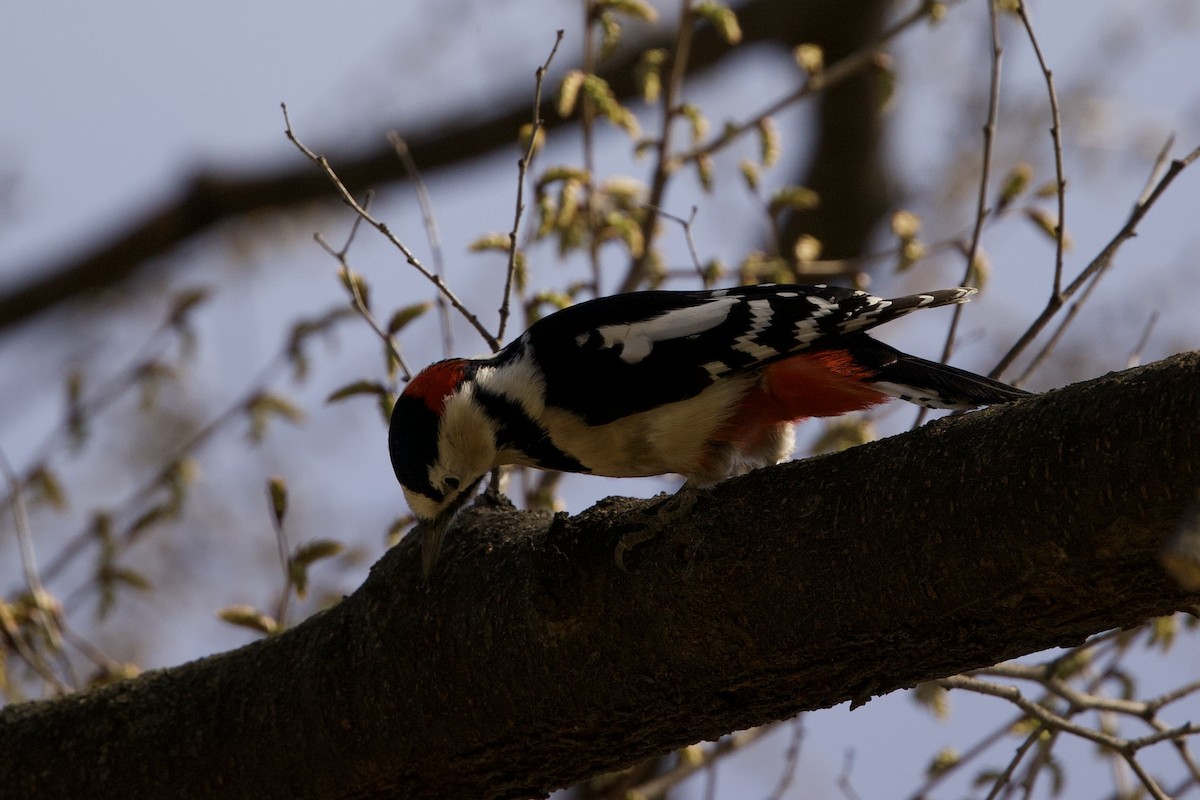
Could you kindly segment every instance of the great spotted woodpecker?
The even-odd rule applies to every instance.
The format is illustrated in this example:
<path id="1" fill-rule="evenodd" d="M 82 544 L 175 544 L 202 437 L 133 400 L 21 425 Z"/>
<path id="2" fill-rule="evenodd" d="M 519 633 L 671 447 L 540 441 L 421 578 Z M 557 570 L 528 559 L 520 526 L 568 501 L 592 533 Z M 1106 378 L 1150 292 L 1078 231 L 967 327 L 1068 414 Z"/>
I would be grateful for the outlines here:
<path id="1" fill-rule="evenodd" d="M 422 531 L 422 556 L 426 576 L 433 567 L 447 526 L 490 470 L 505 464 L 627 478 L 677 472 L 699 487 L 736 473 L 781 462 L 794 449 L 793 423 L 801 419 L 865 409 L 895 396 L 931 408 L 960 409 L 1015 400 L 1029 393 L 970 372 L 908 355 L 866 336 L 865 331 L 918 309 L 966 302 L 976 289 L 956 288 L 890 299 L 838 287 L 765 284 L 709 291 L 651 291 L 611 296 L 576 304 L 536 321 L 524 334 L 493 355 L 474 359 L 451 358 L 428 366 L 409 383 L 397 401 L 390 422 L 389 449 L 395 473 Z"/>

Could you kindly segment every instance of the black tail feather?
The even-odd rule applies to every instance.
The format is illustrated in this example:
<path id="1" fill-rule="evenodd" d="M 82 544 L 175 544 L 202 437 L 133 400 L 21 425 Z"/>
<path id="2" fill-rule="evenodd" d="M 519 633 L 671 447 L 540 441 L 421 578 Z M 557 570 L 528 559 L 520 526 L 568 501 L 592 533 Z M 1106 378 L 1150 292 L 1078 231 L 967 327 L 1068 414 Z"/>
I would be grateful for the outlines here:
<path id="1" fill-rule="evenodd" d="M 963 409 L 1008 402 L 1031 396 L 1030 392 L 966 370 L 909 355 L 862 335 L 861 341 L 852 350 L 856 361 L 873 369 L 876 375 L 866 381 L 879 391 L 926 407 L 948 409 Z"/>
<path id="2" fill-rule="evenodd" d="M 903 354 L 899 360 L 881 371 L 879 380 L 891 385 L 887 392 L 927 407 L 958 409 L 1009 402 L 1030 396 L 1029 392 L 965 370 Z M 893 385 L 899 392 L 889 390 Z"/>

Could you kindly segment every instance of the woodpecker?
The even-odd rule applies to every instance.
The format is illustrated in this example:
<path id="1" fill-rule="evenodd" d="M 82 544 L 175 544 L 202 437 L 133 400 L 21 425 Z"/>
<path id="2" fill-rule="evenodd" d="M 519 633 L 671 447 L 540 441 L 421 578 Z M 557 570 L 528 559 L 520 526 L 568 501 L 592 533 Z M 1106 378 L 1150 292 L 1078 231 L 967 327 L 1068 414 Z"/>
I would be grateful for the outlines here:
<path id="1" fill-rule="evenodd" d="M 708 291 L 647 291 L 600 298 L 576 304 L 544 317 L 496 354 L 474 359 L 452 358 L 432 364 L 413 378 L 397 400 L 390 422 L 389 449 L 395 473 L 421 530 L 423 568 L 428 578 L 451 520 L 493 468 L 508 464 L 613 477 L 681 474 L 691 486 L 705 486 L 733 474 L 781 462 L 792 453 L 796 421 L 865 409 L 895 397 L 930 408 L 961 409 L 1016 400 L 1029 392 L 960 369 L 908 355 L 867 336 L 866 331 L 916 310 L 966 302 L 976 289 L 956 288 L 889 299 L 833 286 L 764 284 Z"/>

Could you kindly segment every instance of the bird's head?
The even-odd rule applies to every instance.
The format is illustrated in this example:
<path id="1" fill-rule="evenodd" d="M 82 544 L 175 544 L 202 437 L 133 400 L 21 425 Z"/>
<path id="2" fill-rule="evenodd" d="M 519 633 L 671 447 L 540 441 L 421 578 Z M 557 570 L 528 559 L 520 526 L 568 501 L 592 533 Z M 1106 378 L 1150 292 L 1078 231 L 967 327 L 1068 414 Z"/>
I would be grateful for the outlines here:
<path id="1" fill-rule="evenodd" d="M 494 426 L 474 398 L 473 363 L 462 359 L 449 359 L 429 366 L 410 381 L 396 403 L 390 420 L 389 449 L 395 473 L 411 510 L 417 518 L 421 537 L 423 571 L 427 578 L 436 562 L 443 538 L 458 511 L 473 495 L 480 481 L 495 465 L 497 450 Z"/>

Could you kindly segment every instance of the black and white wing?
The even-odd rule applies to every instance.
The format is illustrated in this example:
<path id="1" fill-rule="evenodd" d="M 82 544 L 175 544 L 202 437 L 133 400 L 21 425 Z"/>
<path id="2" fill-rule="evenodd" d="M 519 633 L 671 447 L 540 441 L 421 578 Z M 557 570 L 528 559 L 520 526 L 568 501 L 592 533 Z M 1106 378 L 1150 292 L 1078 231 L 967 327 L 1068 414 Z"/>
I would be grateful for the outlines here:
<path id="1" fill-rule="evenodd" d="M 963 302 L 976 290 L 959 288 L 889 299 L 839 287 L 767 284 L 708 291 L 649 291 L 599 298 L 567 308 L 537 321 L 522 337 L 541 364 L 554 364 L 553 374 L 544 374 L 546 404 L 579 412 L 590 425 L 604 424 L 634 413 L 692 397 L 719 379 L 757 368 L 806 350 L 835 347 L 840 338 L 864 331 L 917 309 Z M 500 360 L 517 355 L 512 346 L 496 356 Z"/>

